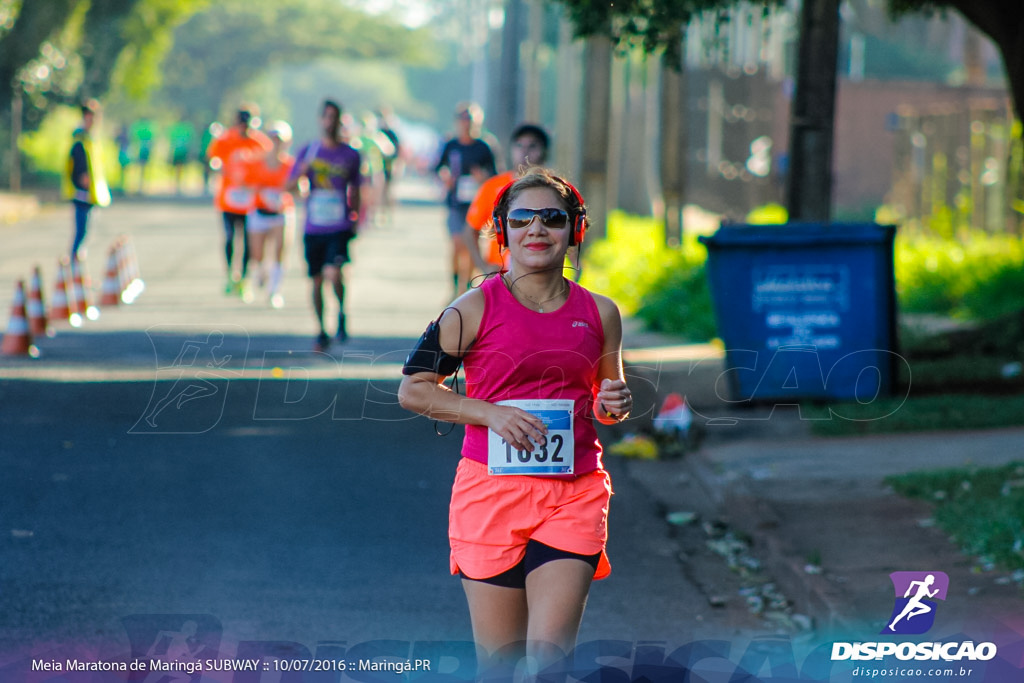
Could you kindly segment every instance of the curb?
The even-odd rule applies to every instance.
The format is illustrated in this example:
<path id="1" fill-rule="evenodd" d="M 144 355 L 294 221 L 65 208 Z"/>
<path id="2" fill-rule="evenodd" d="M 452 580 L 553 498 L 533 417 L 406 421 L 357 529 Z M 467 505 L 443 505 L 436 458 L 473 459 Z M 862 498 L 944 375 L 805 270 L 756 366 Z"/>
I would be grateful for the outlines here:
<path id="1" fill-rule="evenodd" d="M 762 559 L 765 569 L 797 611 L 812 616 L 816 629 L 854 629 L 858 623 L 847 616 L 844 607 L 850 600 L 822 575 L 810 574 L 804 570 L 806 562 L 794 553 L 783 537 L 773 532 L 781 527 L 781 519 L 769 502 L 759 497 L 740 479 L 729 480 L 715 473 L 700 451 L 683 457 L 683 467 L 716 506 L 723 520 L 749 537 L 755 553 Z"/>

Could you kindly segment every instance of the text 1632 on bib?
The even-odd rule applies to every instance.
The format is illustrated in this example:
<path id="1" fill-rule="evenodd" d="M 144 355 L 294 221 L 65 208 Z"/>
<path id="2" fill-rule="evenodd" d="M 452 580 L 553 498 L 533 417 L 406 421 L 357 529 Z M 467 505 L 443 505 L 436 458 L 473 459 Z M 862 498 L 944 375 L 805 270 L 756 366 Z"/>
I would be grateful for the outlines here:
<path id="1" fill-rule="evenodd" d="M 514 448 L 493 430 L 488 430 L 488 473 L 492 475 L 554 475 L 574 473 L 574 438 L 573 427 L 574 401 L 566 399 L 501 400 L 498 405 L 517 407 L 539 417 L 547 428 L 546 440 L 529 451 Z"/>

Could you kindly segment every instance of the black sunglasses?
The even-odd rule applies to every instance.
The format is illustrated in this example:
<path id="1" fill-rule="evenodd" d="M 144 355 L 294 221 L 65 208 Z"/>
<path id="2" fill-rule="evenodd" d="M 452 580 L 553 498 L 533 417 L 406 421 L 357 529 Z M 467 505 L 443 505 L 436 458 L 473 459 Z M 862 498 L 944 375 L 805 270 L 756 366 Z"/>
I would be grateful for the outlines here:
<path id="1" fill-rule="evenodd" d="M 535 216 L 539 216 L 542 223 L 547 229 L 561 229 L 567 227 L 569 216 L 564 209 L 552 208 L 533 209 L 525 208 L 517 208 L 509 211 L 507 215 L 508 224 L 509 228 L 523 228 L 529 225 Z"/>

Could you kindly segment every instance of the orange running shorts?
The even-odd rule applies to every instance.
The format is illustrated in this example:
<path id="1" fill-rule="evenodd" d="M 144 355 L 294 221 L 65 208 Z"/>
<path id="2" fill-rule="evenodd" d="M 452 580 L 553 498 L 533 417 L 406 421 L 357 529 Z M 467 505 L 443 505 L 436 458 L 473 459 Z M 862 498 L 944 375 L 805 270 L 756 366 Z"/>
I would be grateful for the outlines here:
<path id="1" fill-rule="evenodd" d="M 490 578 L 510 569 L 523 559 L 527 542 L 532 539 L 561 550 L 583 555 L 601 554 L 594 579 L 602 579 L 611 572 L 605 552 L 609 504 L 612 493 L 610 478 L 605 470 L 596 470 L 571 480 L 519 475 L 491 476 L 485 464 L 463 457 L 458 466 L 453 488 L 449 516 L 449 535 L 451 546 L 450 570 L 453 575 L 461 572 L 472 578 Z"/>

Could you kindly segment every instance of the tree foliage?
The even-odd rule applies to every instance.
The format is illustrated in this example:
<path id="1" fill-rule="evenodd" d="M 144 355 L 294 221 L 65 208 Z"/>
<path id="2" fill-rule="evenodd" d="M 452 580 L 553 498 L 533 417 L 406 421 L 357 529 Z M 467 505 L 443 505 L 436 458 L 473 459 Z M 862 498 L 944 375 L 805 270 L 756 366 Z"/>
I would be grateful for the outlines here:
<path id="1" fill-rule="evenodd" d="M 170 44 L 171 30 L 209 0 L 22 0 L 1 0 L 0 5 L 0 118 L 10 111 L 10 102 L 16 91 L 26 97 L 26 113 L 29 123 L 38 122 L 40 113 L 53 103 L 64 104 L 87 97 L 102 97 L 113 87 L 126 86 L 132 96 L 142 98 L 160 83 L 159 65 Z"/>
<path id="2" fill-rule="evenodd" d="M 244 87 L 273 66 L 305 63 L 328 57 L 351 59 L 375 59 L 414 63 L 432 62 L 431 39 L 424 33 L 408 29 L 388 19 L 369 16 L 333 0 L 221 0 L 193 17 L 174 32 L 174 45 L 163 66 L 164 80 L 161 97 L 165 105 L 178 111 L 180 116 L 199 122 L 218 115 L 223 103 L 237 101 Z"/>
<path id="3" fill-rule="evenodd" d="M 21 73 L 24 68 L 43 54 L 43 46 L 60 32 L 74 14 L 75 10 L 82 0 L 53 0 L 49 2 L 22 3 L 8 0 L 2 7 L 3 20 L 0 24 L 0 112 L 8 111 L 14 87 L 23 87 Z"/>
<path id="4" fill-rule="evenodd" d="M 740 4 L 740 0 L 619 0 L 615 2 L 603 2 L 599 0 L 558 0 L 566 9 L 578 36 L 608 35 L 618 44 L 640 45 L 648 53 L 661 52 L 666 65 L 679 66 L 681 54 L 681 29 L 697 17 L 709 13 L 717 13 L 721 21 L 727 21 L 726 9 Z M 751 4 L 764 7 L 766 11 L 770 8 L 782 4 L 785 0 L 754 0 Z"/>
<path id="5" fill-rule="evenodd" d="M 170 113 L 199 121 L 217 114 L 223 99 L 235 97 L 246 85 L 271 66 L 311 61 L 332 56 L 354 59 L 389 59 L 430 64 L 434 59 L 429 36 L 411 31 L 392 20 L 369 16 L 336 0 L 85 0 L 0 0 L 0 128 L 6 126 L 15 92 L 23 96 L 26 130 L 35 128 L 52 105 L 73 104 L 87 97 L 107 98 L 115 103 L 135 102 L 129 108 L 148 108 L 142 104 L 155 97 Z"/>
<path id="6" fill-rule="evenodd" d="M 93 5 L 86 16 L 83 39 L 83 52 L 89 48 L 84 59 L 86 65 L 82 89 L 87 92 L 104 91 L 111 83 L 123 88 L 130 99 L 141 99 L 158 87 L 162 81 L 161 63 L 173 44 L 173 31 L 181 23 L 208 4 L 209 0 L 92 0 Z M 95 11 L 105 4 L 103 12 Z"/>

